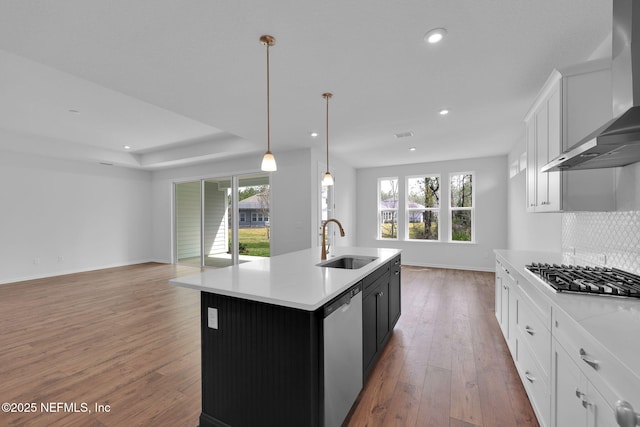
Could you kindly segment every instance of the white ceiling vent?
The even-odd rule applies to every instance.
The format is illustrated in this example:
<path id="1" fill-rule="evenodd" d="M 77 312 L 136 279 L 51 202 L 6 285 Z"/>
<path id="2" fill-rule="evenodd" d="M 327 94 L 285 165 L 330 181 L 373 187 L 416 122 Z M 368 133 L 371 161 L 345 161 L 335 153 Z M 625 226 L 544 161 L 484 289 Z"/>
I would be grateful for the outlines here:
<path id="1" fill-rule="evenodd" d="M 415 134 L 411 131 L 405 131 L 407 132 L 397 133 L 393 135 L 397 138 L 397 139 L 409 137 L 413 136 Z"/>

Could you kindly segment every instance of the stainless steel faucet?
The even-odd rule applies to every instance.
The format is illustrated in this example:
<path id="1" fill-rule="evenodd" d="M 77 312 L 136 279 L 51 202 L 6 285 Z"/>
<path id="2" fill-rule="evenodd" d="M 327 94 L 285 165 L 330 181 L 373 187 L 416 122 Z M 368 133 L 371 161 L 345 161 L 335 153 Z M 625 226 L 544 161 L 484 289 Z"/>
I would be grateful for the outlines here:
<path id="1" fill-rule="evenodd" d="M 340 222 L 336 219 L 328 219 L 323 223 L 322 228 L 322 247 L 321 260 L 326 260 L 327 258 L 327 254 L 328 250 L 326 244 L 325 246 L 326 234 L 326 227 L 329 222 L 333 222 L 337 224 L 339 228 L 341 237 L 345 237 L 345 233 L 343 228 Z"/>

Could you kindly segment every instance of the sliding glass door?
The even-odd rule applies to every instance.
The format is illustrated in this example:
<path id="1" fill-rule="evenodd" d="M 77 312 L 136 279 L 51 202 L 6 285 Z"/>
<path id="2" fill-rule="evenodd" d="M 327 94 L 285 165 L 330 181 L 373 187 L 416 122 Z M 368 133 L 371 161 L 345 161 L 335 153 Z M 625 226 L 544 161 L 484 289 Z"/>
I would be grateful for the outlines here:
<path id="1" fill-rule="evenodd" d="M 232 239 L 230 226 L 233 222 L 233 213 L 231 208 L 232 178 L 220 178 L 203 180 L 203 202 L 202 206 L 203 212 L 203 265 L 211 267 L 224 267 L 233 264 Z"/>
<path id="2" fill-rule="evenodd" d="M 176 183 L 174 190 L 175 216 L 175 257 L 177 263 L 201 266 L 201 185 L 200 181 Z"/>
<path id="3" fill-rule="evenodd" d="M 270 196 L 269 175 L 262 174 L 205 179 L 174 184 L 175 235 L 175 263 L 212 267 L 223 267 L 261 257 L 270 256 L 270 227 L 269 216 Z"/>

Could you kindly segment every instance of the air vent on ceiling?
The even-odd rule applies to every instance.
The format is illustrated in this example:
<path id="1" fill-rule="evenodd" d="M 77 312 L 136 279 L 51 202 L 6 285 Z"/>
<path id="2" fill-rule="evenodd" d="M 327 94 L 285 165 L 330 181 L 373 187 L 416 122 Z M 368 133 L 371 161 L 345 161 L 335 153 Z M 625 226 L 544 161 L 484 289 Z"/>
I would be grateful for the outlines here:
<path id="1" fill-rule="evenodd" d="M 413 136 L 415 134 L 411 131 L 405 131 L 407 132 L 397 133 L 393 135 L 397 138 L 397 139 L 409 137 Z"/>

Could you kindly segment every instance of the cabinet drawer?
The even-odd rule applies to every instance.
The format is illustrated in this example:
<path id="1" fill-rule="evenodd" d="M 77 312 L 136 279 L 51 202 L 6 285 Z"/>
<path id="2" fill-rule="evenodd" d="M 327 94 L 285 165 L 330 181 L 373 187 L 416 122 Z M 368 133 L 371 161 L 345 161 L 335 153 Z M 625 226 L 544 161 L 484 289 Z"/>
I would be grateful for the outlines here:
<path id="1" fill-rule="evenodd" d="M 363 279 L 363 283 L 364 289 L 366 289 L 373 285 L 375 282 L 384 276 L 388 282 L 388 275 L 391 263 L 387 263 L 373 272 Z"/>
<path id="2" fill-rule="evenodd" d="M 397 256 L 389 262 L 390 270 L 393 275 L 394 270 L 395 271 L 400 271 L 401 265 L 401 256 L 399 255 Z"/>
<path id="3" fill-rule="evenodd" d="M 532 309 L 533 309 L 543 322 L 547 330 L 551 330 L 551 301 L 545 296 L 540 288 L 541 284 L 534 282 L 533 283 L 528 280 L 533 280 L 535 279 L 530 279 L 525 276 L 517 276 L 518 283 L 520 292 L 522 296 L 526 297 Z"/>
<path id="4" fill-rule="evenodd" d="M 543 322 L 538 316 L 527 299 L 521 295 L 518 301 L 517 324 L 517 328 L 519 332 L 519 338 L 528 345 L 542 370 L 542 374 L 547 382 L 549 382 L 551 362 L 550 363 L 551 349 L 551 334 Z"/>
<path id="5" fill-rule="evenodd" d="M 517 349 L 517 367 L 522 381 L 524 385 L 539 422 L 543 426 L 550 426 L 550 415 L 551 404 L 549 383 L 545 379 L 542 369 L 533 354 L 530 347 L 518 337 L 516 345 Z"/>
<path id="6" fill-rule="evenodd" d="M 553 308 L 553 328 L 552 332 L 557 341 L 566 349 L 569 355 L 586 377 L 602 395 L 611 407 L 615 407 L 617 400 L 627 400 L 634 406 L 636 412 L 640 411 L 640 379 L 630 370 L 616 359 L 613 354 L 606 349 L 604 345 L 594 339 L 583 327 L 561 310 Z M 613 329 L 611 333 L 617 333 Z"/>

